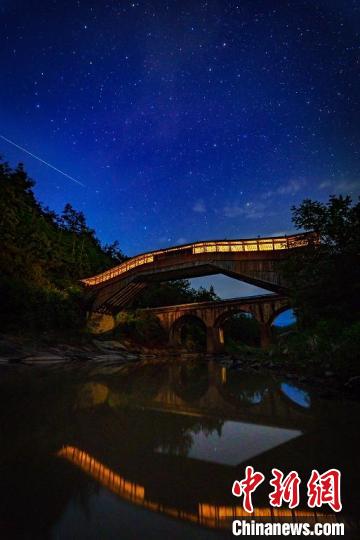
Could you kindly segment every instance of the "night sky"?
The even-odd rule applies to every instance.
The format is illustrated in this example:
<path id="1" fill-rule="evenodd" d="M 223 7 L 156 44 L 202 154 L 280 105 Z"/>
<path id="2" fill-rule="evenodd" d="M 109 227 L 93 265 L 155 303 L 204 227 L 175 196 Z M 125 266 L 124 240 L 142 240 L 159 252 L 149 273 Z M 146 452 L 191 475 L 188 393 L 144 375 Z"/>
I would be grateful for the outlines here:
<path id="1" fill-rule="evenodd" d="M 118 239 L 122 250 L 129 255 L 178 243 L 213 238 L 241 238 L 292 232 L 290 206 L 309 196 L 324 201 L 332 192 L 358 195 L 360 186 L 360 4 L 359 0 L 259 1 L 74 1 L 1 0 L 0 5 L 0 133 L 82 183 L 84 187 L 0 139 L 0 154 L 14 165 L 21 160 L 37 183 L 36 194 L 44 204 L 59 212 L 68 201 L 85 213 L 103 243 Z"/>

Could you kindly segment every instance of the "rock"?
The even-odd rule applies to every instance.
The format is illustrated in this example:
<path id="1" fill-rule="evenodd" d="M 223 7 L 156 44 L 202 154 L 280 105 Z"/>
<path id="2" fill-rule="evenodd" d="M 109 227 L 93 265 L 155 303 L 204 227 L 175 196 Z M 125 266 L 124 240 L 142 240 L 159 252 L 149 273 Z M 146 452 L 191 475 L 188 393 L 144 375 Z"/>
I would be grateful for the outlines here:
<path id="1" fill-rule="evenodd" d="M 353 389 L 360 390 L 360 375 L 358 376 L 354 376 L 350 378 L 349 379 L 345 384 L 345 386 L 351 389 Z"/>
<path id="2" fill-rule="evenodd" d="M 56 363 L 64 363 L 68 361 L 68 359 L 63 357 L 58 356 L 56 355 L 47 354 L 43 355 L 29 356 L 22 360 L 22 363 L 28 365 L 52 365 Z"/>
<path id="3" fill-rule="evenodd" d="M 137 354 L 130 353 L 126 352 L 127 353 L 123 353 L 123 357 L 127 360 L 137 360 L 139 359 L 139 355 Z"/>
<path id="4" fill-rule="evenodd" d="M 127 349 L 123 344 L 117 341 L 113 340 L 108 340 L 104 341 L 100 340 L 95 340 L 94 338 L 93 343 L 93 344 L 101 350 L 109 351 L 114 350 L 122 350 L 126 351 Z"/>
<path id="5" fill-rule="evenodd" d="M 90 360 L 90 356 L 88 352 L 76 351 L 66 352 L 66 357 L 70 359 L 68 360 L 82 361 L 86 361 Z"/>
<path id="6" fill-rule="evenodd" d="M 268 362 L 267 366 L 269 369 L 273 369 L 278 367 L 274 362 L 270 361 L 271 362 Z"/>
<path id="7" fill-rule="evenodd" d="M 94 362 L 102 362 L 106 363 L 113 362 L 121 362 L 123 363 L 130 360 L 122 355 L 116 354 L 100 354 L 92 357 L 91 356 L 91 361 Z"/>

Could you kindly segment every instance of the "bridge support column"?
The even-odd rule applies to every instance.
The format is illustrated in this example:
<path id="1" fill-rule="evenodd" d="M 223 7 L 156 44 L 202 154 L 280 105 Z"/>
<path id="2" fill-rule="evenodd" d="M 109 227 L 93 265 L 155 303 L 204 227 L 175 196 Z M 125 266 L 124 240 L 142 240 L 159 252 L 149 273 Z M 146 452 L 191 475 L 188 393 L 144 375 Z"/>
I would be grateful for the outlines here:
<path id="1" fill-rule="evenodd" d="M 267 323 L 262 322 L 261 324 L 260 322 L 260 342 L 261 348 L 267 348 L 271 345 L 272 341 L 271 326 Z"/>
<path id="2" fill-rule="evenodd" d="M 212 354 L 222 352 L 224 348 L 224 337 L 222 328 L 218 327 L 207 327 L 206 332 L 206 346 L 207 352 Z"/>
<path id="3" fill-rule="evenodd" d="M 101 334 L 110 331 L 114 329 L 116 325 L 115 319 L 112 315 L 93 312 L 89 312 L 87 319 L 87 327 L 89 331 L 93 334 Z"/>

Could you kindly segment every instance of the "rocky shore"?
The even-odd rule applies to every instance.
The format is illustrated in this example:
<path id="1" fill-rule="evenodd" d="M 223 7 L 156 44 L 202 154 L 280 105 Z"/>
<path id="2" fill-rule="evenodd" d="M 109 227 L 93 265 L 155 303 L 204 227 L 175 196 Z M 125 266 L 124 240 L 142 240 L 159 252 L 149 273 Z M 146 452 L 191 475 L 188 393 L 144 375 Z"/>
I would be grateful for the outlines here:
<path id="1" fill-rule="evenodd" d="M 328 398 L 350 397 L 356 399 L 360 399 L 360 376 L 345 379 L 330 371 L 325 369 L 320 373 L 312 371 L 310 367 L 306 371 L 285 361 L 280 361 L 261 350 L 257 354 L 250 352 L 213 355 L 168 348 L 156 349 L 139 346 L 127 341 L 121 342 L 114 340 L 88 339 L 83 343 L 50 342 L 36 341 L 10 336 L 0 335 L 0 366 L 9 366 L 13 365 L 34 366 L 79 365 L 87 363 L 93 364 L 120 365 L 137 362 L 175 358 L 183 360 L 192 359 L 197 359 L 201 360 L 214 359 L 229 370 L 276 374 L 298 385 L 311 387 L 318 393 L 319 397 Z"/>
<path id="2" fill-rule="evenodd" d="M 90 362 L 94 363 L 109 362 L 125 363 L 138 361 L 144 358 L 154 358 L 159 355 L 160 350 L 155 352 L 144 348 L 139 348 L 135 349 L 128 343 L 123 343 L 113 340 L 106 340 L 92 339 L 85 342 L 76 344 L 61 342 L 54 344 L 41 342 L 33 342 L 16 337 L 0 336 L 0 365 L 12 364 L 16 364 L 32 366 L 42 366 L 69 363 L 81 363 Z M 165 352 L 162 354 L 169 354 L 169 351 Z"/>
<path id="3" fill-rule="evenodd" d="M 254 354 L 243 355 L 236 353 L 225 357 L 219 360 L 224 366 L 231 370 L 244 370 L 256 373 L 272 373 L 300 386 L 308 387 L 314 389 L 319 397 L 329 399 L 342 397 L 360 400 L 360 376 L 357 375 L 349 377 L 342 373 L 336 373 L 330 370 L 328 366 L 324 366 L 323 369 L 319 369 L 319 365 L 313 366 L 309 364 L 306 369 L 302 366 L 294 365 L 290 359 L 282 358 L 274 358 L 271 353 L 264 353 L 262 350 L 258 356 Z"/>

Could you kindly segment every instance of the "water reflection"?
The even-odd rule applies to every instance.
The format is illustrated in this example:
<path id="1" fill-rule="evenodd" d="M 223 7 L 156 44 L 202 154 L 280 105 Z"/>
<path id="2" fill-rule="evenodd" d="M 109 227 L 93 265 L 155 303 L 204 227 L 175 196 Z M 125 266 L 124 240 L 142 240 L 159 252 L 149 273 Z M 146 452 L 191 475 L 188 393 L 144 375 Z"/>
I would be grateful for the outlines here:
<path id="1" fill-rule="evenodd" d="M 282 383 L 281 388 L 282 392 L 292 401 L 301 407 L 308 408 L 311 406 L 311 401 L 310 397 L 309 392 L 290 384 L 286 383 Z"/>
<path id="2" fill-rule="evenodd" d="M 80 468 L 103 486 L 120 497 L 130 501 L 134 504 L 142 506 L 154 512 L 162 513 L 172 517 L 205 525 L 214 528 L 222 528 L 228 525 L 230 519 L 255 517 L 268 518 L 273 521 L 289 517 L 293 519 L 304 518 L 314 522 L 323 521 L 336 521 L 336 515 L 317 512 L 310 509 L 304 510 L 297 510 L 279 509 L 270 507 L 255 507 L 253 512 L 249 515 L 241 506 L 217 506 L 201 502 L 197 503 L 197 509 L 193 512 L 185 511 L 180 508 L 168 506 L 145 497 L 145 487 L 128 481 L 96 460 L 84 451 L 69 446 L 63 448 L 56 454 L 60 457 L 64 458 Z"/>
<path id="3" fill-rule="evenodd" d="M 248 460 L 288 441 L 301 435 L 301 431 L 252 424 L 243 422 L 225 421 L 217 432 L 213 431 L 209 433 L 203 430 L 196 432 L 190 431 L 191 442 L 186 455 L 190 458 L 227 465 L 236 466 Z M 163 453 L 170 453 L 168 449 L 161 446 L 155 450 Z"/>
<path id="4" fill-rule="evenodd" d="M 144 503 L 144 496 L 145 490 L 143 486 L 136 484 L 125 479 L 107 467 L 106 467 L 91 456 L 85 452 L 71 446 L 66 446 L 57 452 L 57 456 L 66 459 L 77 466 L 90 475 L 104 486 L 123 498 L 129 500 L 134 503 Z"/>
<path id="5" fill-rule="evenodd" d="M 5 525 L 3 537 L 34 538 L 116 538 L 153 537 L 164 537 L 210 538 L 217 535 L 215 529 L 227 529 L 232 517 L 245 515 L 231 494 L 231 486 L 235 478 L 242 477 L 246 465 L 250 464 L 269 477 L 272 466 L 286 471 L 296 469 L 305 482 L 312 468 L 323 470 L 334 467 L 342 470 L 344 515 L 347 521 L 356 520 L 359 473 L 356 418 L 360 408 L 353 403 L 323 401 L 301 389 L 268 376 L 228 371 L 216 363 L 174 362 L 164 361 L 126 366 L 86 367 L 70 370 L 11 369 L 0 373 L 0 420 L 7 436 L 1 440 L 0 455 L 3 488 L 0 498 L 0 521 Z M 302 493 L 302 505 L 295 511 L 269 509 L 267 487 L 261 485 L 254 497 L 255 515 L 276 519 L 280 514 L 288 518 L 324 519 L 306 509 L 306 494 Z M 204 532 L 193 524 L 214 529 Z"/>

